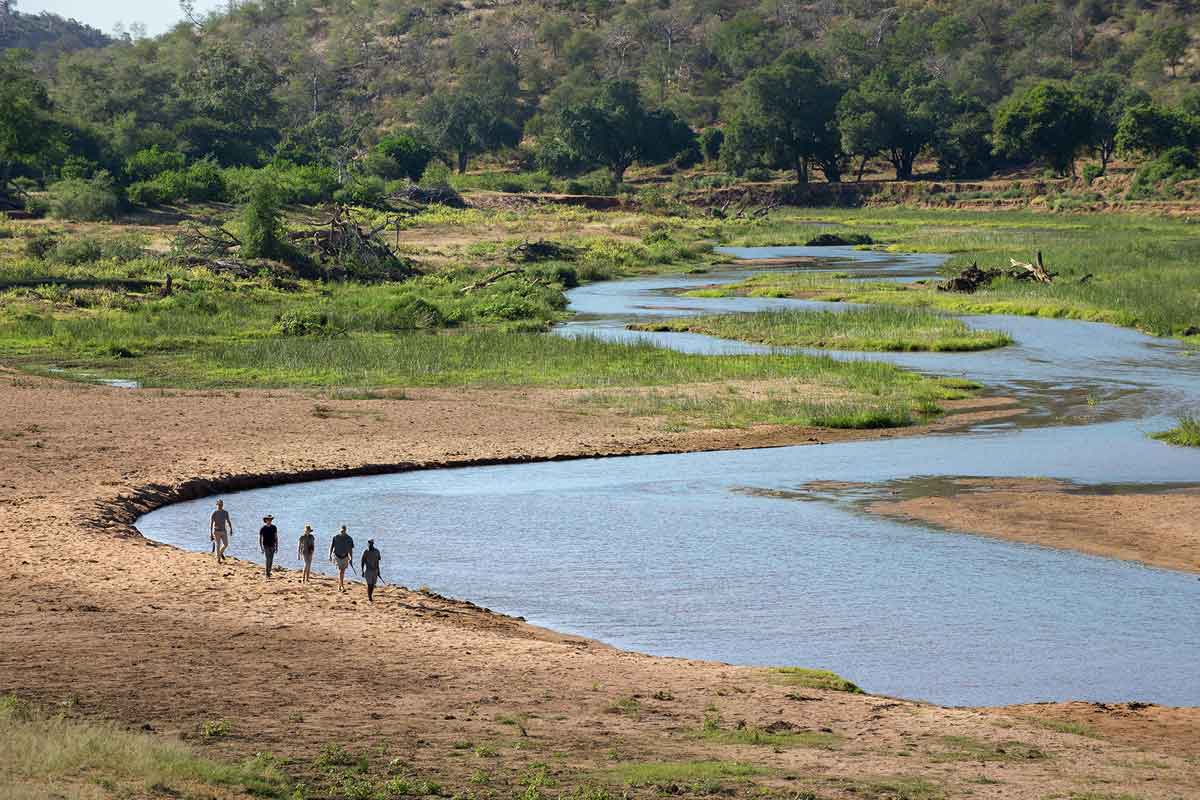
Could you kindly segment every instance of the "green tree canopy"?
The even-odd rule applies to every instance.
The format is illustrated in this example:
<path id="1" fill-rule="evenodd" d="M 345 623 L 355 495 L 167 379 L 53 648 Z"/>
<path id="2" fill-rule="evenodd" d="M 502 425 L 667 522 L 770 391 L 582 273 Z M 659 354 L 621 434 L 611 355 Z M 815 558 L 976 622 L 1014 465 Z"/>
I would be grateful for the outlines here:
<path id="1" fill-rule="evenodd" d="M 604 84 L 598 94 L 591 102 L 567 107 L 560 113 L 557 127 L 559 139 L 582 160 L 607 167 L 615 182 L 622 181 L 626 170 L 635 163 L 652 164 L 664 162 L 681 152 L 695 146 L 695 133 L 670 110 L 646 110 L 636 84 L 626 81 L 609 81 Z"/>
<path id="2" fill-rule="evenodd" d="M 789 51 L 770 65 L 753 70 L 739 88 L 735 102 L 732 122 L 728 129 L 723 150 L 727 155 L 726 161 L 737 168 L 759 158 L 774 166 L 794 170 L 798 182 L 807 183 L 811 165 L 833 166 L 841 155 L 841 143 L 835 117 L 842 89 L 827 76 L 823 66 L 804 51 Z"/>
<path id="3" fill-rule="evenodd" d="M 1068 87 L 1056 83 L 1042 82 L 1009 97 L 998 107 L 993 126 L 993 141 L 996 151 L 1011 156 L 1045 159 L 1060 175 L 1073 174 L 1076 155 L 1089 142 L 1093 120 L 1091 108 L 1077 93 Z"/>
<path id="4" fill-rule="evenodd" d="M 433 93 L 422 106 L 418 116 L 423 129 L 435 148 L 452 156 L 459 173 L 465 172 L 471 155 L 506 146 L 514 146 L 520 139 L 520 129 L 510 120 L 476 94 L 460 90 Z"/>

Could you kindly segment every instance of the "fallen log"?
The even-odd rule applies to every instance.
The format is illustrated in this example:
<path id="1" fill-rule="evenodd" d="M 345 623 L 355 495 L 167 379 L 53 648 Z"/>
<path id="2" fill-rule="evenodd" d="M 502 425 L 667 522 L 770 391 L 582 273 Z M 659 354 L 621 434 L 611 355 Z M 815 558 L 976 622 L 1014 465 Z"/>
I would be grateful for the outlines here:
<path id="1" fill-rule="evenodd" d="M 1015 269 L 1025 270 L 1031 275 L 1033 279 L 1039 282 L 1049 284 L 1053 282 L 1054 274 L 1050 273 L 1046 270 L 1044 265 L 1041 251 L 1037 251 L 1034 263 L 1022 262 L 1010 258 L 1010 265 Z"/>

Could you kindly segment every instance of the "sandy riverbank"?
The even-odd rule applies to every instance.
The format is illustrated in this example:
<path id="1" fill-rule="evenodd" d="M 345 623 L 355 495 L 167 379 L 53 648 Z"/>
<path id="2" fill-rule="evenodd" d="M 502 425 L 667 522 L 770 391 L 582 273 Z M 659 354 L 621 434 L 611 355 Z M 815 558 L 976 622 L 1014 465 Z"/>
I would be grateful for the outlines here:
<path id="1" fill-rule="evenodd" d="M 719 759 L 752 762 L 768 770 L 736 790 L 749 796 L 759 785 L 780 796 L 808 790 L 823 798 L 902 796 L 882 787 L 918 777 L 943 796 L 1024 798 L 1129 792 L 1151 799 L 1200 794 L 1200 713 L 1193 709 L 1089 708 L 1089 737 L 1052 728 L 1030 716 L 1074 718 L 1075 705 L 1014 709 L 947 709 L 906 701 L 776 685 L 763 670 L 639 655 L 539 629 L 453 601 L 390 588 L 370 609 L 361 590 L 339 597 L 324 577 L 304 588 L 291 572 L 267 584 L 252 564 L 215 565 L 209 557 L 146 543 L 128 527 L 133 514 L 186 490 L 238 485 L 237 475 L 261 482 L 305 474 L 344 474 L 376 467 L 776 445 L 898 433 L 856 434 L 782 428 L 667 434 L 652 420 L 583 412 L 554 392 L 417 391 L 403 399 L 339 400 L 292 392 L 215 392 L 129 391 L 0 373 L 0 533 L 9 544 L 0 555 L 0 690 L 55 703 L 75 697 L 77 712 L 192 738 L 206 719 L 228 719 L 233 734 L 201 746 L 214 755 L 242 756 L 266 750 L 307 763 L 327 743 L 376 750 L 456 792 L 482 767 L 494 776 L 490 790 L 504 796 L 529 763 L 546 763 L 559 789 L 606 782 L 616 766 L 635 762 Z M 782 722 L 835 736 L 831 748 L 726 744 L 697 737 L 704 715 L 716 711 L 728 729 Z M 961 757 L 965 740 L 993 748 L 1017 741 L 1045 757 L 1018 759 Z M 494 748 L 496 756 L 479 756 L 463 742 Z"/>
<path id="2" fill-rule="evenodd" d="M 1169 569 L 1200 573 L 1200 531 L 1195 523 L 1200 516 L 1200 487 L 1172 488 L 1149 492 L 1105 493 L 1050 479 L 962 478 L 946 481 L 938 494 L 870 503 L 866 508 L 875 513 L 933 524 L 950 530 L 989 536 L 1138 562 Z"/>

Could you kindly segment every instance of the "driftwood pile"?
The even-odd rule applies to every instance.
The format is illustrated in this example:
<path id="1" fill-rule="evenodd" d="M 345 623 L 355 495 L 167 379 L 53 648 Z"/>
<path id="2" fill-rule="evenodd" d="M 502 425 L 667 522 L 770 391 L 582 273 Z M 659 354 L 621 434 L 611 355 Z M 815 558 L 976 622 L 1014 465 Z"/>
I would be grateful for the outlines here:
<path id="1" fill-rule="evenodd" d="M 287 238 L 292 244 L 303 249 L 308 255 L 326 267 L 324 277 L 335 279 L 369 276 L 376 279 L 392 281 L 404 280 L 415 275 L 417 271 L 413 262 L 400 258 L 381 236 L 389 228 L 398 227 L 398 220 L 391 217 L 368 228 L 355 219 L 348 208 L 336 205 L 330 220 L 311 230 L 289 233 Z"/>
<path id="2" fill-rule="evenodd" d="M 577 254 L 576 250 L 569 246 L 542 239 L 535 242 L 524 242 L 512 248 L 509 252 L 510 260 L 522 263 L 533 263 L 542 261 L 555 260 L 569 261 L 574 259 Z"/>
<path id="3" fill-rule="evenodd" d="M 1022 281 L 1033 281 L 1050 285 L 1057 274 L 1046 271 L 1041 254 L 1038 250 L 1034 262 L 1021 262 L 1010 258 L 1010 268 L 980 269 L 976 263 L 962 270 L 959 274 L 939 284 L 936 288 L 940 291 L 962 293 L 973 293 L 988 286 L 997 278 L 1006 278 Z"/>
<path id="4" fill-rule="evenodd" d="M 389 200 L 399 205 L 410 204 L 417 206 L 423 206 L 431 204 L 440 204 L 455 208 L 465 208 L 466 204 L 460 194 L 449 186 L 442 186 L 424 187 L 414 184 L 409 184 L 389 195 Z"/>
<path id="5" fill-rule="evenodd" d="M 709 216 L 724 220 L 759 219 L 764 217 L 781 206 L 782 202 L 777 200 L 755 208 L 748 192 L 745 197 L 738 202 L 731 198 L 720 206 L 712 206 L 708 208 Z"/>
<path id="6" fill-rule="evenodd" d="M 277 274 L 290 274 L 300 278 L 341 280 L 349 278 L 373 281 L 401 281 L 418 274 L 415 263 L 397 255 L 383 236 L 389 228 L 398 228 L 398 218 L 390 217 L 370 227 L 355 217 L 350 209 L 338 205 L 329 220 L 312 229 L 288 233 L 285 238 L 295 251 L 296 259 L 287 259 L 288 265 L 269 263 L 266 268 Z M 262 272 L 265 264 L 240 257 L 241 242 L 235 234 L 219 226 L 205 227 L 192 223 L 175 238 L 175 249 L 180 261 L 189 266 L 203 266 L 214 272 L 242 278 L 253 278 Z"/>

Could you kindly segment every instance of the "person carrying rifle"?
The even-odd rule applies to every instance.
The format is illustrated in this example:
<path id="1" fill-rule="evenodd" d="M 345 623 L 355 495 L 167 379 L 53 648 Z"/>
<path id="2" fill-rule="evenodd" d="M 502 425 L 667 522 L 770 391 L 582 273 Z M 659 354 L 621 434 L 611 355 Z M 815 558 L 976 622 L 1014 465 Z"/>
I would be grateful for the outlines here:
<path id="1" fill-rule="evenodd" d="M 369 602 L 373 602 L 373 595 L 377 581 L 381 580 L 380 566 L 381 554 L 379 550 L 374 547 L 374 540 L 368 540 L 368 548 L 362 553 L 361 562 L 362 575 L 366 582 Z"/>
<path id="2" fill-rule="evenodd" d="M 354 541 L 347 531 L 347 527 L 342 525 L 338 534 L 331 541 L 329 555 L 330 559 L 336 563 L 339 575 L 339 592 L 345 592 L 344 575 L 347 568 L 352 566 L 352 562 L 354 547 Z"/>

